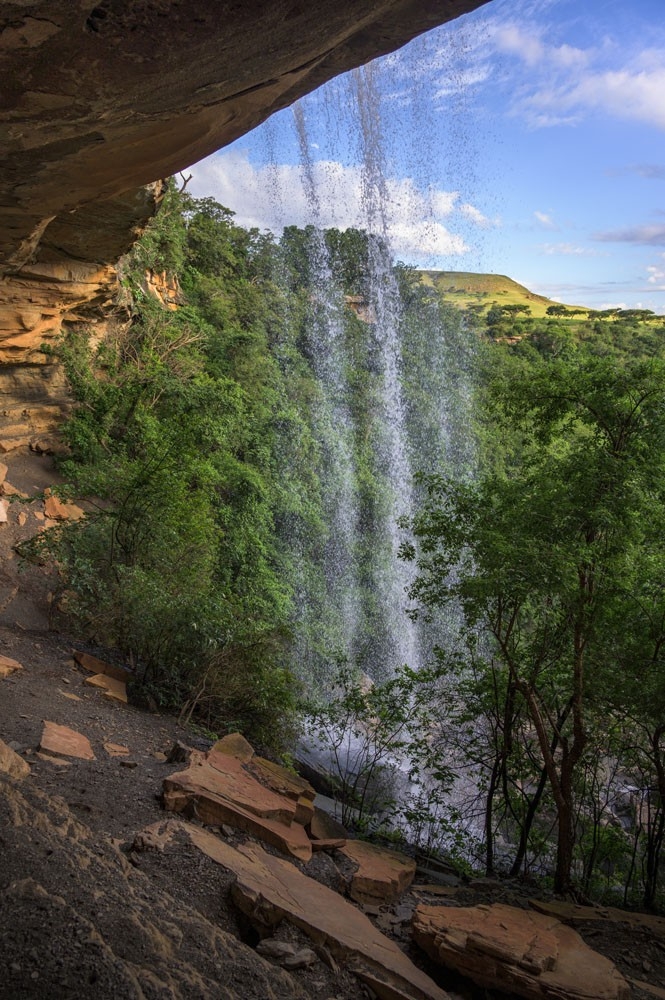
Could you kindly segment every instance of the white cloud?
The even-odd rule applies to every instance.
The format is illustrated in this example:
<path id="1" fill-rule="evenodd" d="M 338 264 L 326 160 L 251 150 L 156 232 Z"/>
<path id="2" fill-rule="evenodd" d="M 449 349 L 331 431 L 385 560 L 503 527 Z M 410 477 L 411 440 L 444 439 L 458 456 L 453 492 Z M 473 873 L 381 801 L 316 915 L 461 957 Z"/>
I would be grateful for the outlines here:
<path id="1" fill-rule="evenodd" d="M 665 253 L 659 255 L 663 262 L 656 265 L 647 266 L 646 270 L 648 275 L 647 281 L 650 285 L 655 286 L 654 290 L 665 291 Z"/>
<path id="2" fill-rule="evenodd" d="M 432 214 L 436 217 L 446 217 L 452 213 L 459 198 L 459 192 L 447 192 L 439 190 L 431 190 L 428 194 Z"/>
<path id="3" fill-rule="evenodd" d="M 318 161 L 313 164 L 310 185 L 299 166 L 286 164 L 254 166 L 244 151 L 230 150 L 212 156 L 191 168 L 193 179 L 189 189 L 195 195 L 209 195 L 233 210 L 240 225 L 279 232 L 284 225 L 304 226 L 311 223 L 323 227 L 381 229 L 383 218 L 395 255 L 425 256 L 461 256 L 470 250 L 463 237 L 449 230 L 450 220 L 463 218 L 485 229 L 489 222 L 480 210 L 468 203 L 459 204 L 459 193 L 434 189 L 422 192 L 411 178 L 388 179 L 385 183 L 385 203 L 374 190 L 367 193 L 361 167 L 346 166 L 334 160 Z"/>
<path id="4" fill-rule="evenodd" d="M 627 69 L 583 73 L 576 81 L 538 88 L 522 100 L 518 107 L 527 117 L 532 125 L 544 125 L 565 121 L 575 122 L 591 111 L 600 111 L 619 119 L 640 121 L 665 130 L 665 68 L 660 67 L 649 71 L 638 71 Z"/>
<path id="5" fill-rule="evenodd" d="M 476 38 L 466 38 L 462 59 L 456 57 L 452 33 L 441 30 L 441 39 L 437 53 L 426 61 L 424 71 L 432 75 L 435 97 L 444 97 L 464 87 L 468 89 L 490 87 L 505 95 L 504 108 L 508 114 L 522 119 L 529 127 L 536 128 L 578 124 L 593 114 L 604 114 L 620 120 L 639 121 L 665 130 L 665 48 L 659 45 L 662 37 L 654 34 L 650 46 L 644 44 L 644 34 L 635 33 L 641 41 L 598 35 L 590 45 L 582 47 L 567 39 L 565 33 L 571 27 L 566 21 L 548 16 L 547 6 L 522 4 L 519 21 L 491 5 L 487 18 L 476 21 Z"/>
<path id="6" fill-rule="evenodd" d="M 605 231 L 594 234 L 593 238 L 598 241 L 605 242 L 628 243 L 638 245 L 665 246 L 665 224 L 646 224 L 630 226 L 620 230 Z"/>
<path id="7" fill-rule="evenodd" d="M 542 70 L 546 66 L 568 70 L 586 66 L 592 57 L 591 50 L 585 51 L 565 43 L 557 46 L 545 43 L 542 38 L 544 27 L 531 24 L 526 26 L 513 23 L 496 24 L 491 34 L 496 50 L 500 54 L 516 56 L 530 67 L 537 67 Z"/>
<path id="8" fill-rule="evenodd" d="M 553 230 L 557 230 L 558 227 L 549 214 L 538 211 L 534 211 L 533 215 L 542 228 Z"/>
<path id="9" fill-rule="evenodd" d="M 540 246 L 540 251 L 546 255 L 579 256 L 590 257 L 609 256 L 609 254 L 596 250 L 592 248 L 584 247 L 569 243 L 556 243 L 558 244 L 545 243 Z"/>
<path id="10" fill-rule="evenodd" d="M 498 220 L 491 220 L 474 206 L 468 203 L 462 203 L 459 208 L 460 213 L 481 228 L 488 229 L 498 225 Z"/>

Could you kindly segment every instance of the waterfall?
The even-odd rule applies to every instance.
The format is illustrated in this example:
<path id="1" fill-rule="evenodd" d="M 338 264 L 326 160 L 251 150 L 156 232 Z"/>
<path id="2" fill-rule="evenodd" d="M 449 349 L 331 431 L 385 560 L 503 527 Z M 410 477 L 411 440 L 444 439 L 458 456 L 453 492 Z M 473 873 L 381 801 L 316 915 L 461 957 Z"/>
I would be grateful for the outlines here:
<path id="1" fill-rule="evenodd" d="M 456 622 L 421 623 L 406 614 L 415 567 L 398 556 L 410 522 L 421 499 L 413 474 L 439 471 L 442 466 L 466 476 L 474 465 L 469 432 L 470 392 L 469 371 L 475 337 L 459 311 L 445 306 L 439 293 L 425 288 L 417 276 L 396 268 L 390 244 L 392 191 L 376 65 L 371 64 L 352 73 L 321 96 L 316 118 L 339 123 L 339 105 L 353 106 L 353 127 L 336 140 L 345 147 L 326 161 L 317 150 L 320 137 L 309 120 L 307 102 L 301 101 L 291 111 L 292 149 L 298 152 L 297 185 L 293 173 L 285 175 L 293 186 L 276 194 L 281 216 L 289 200 L 305 207 L 298 217 L 299 227 L 286 225 L 281 240 L 288 268 L 298 270 L 293 288 L 304 289 L 303 316 L 295 322 L 298 352 L 304 357 L 317 389 L 307 417 L 317 446 L 317 472 L 323 522 L 319 547 L 290 527 L 283 540 L 292 553 L 297 606 L 295 664 L 308 682 L 330 689 L 332 659 L 340 658 L 378 682 L 389 679 L 403 663 L 418 672 L 435 645 L 446 645 L 446 632 L 454 633 Z M 356 198 L 354 228 L 333 228 L 336 214 L 349 218 L 335 201 L 336 166 L 346 157 L 352 162 Z M 397 796 L 405 802 L 428 795 L 428 788 L 411 784 L 412 760 L 398 755 L 388 763 Z M 330 748 L 312 733 L 298 751 L 300 757 L 330 768 Z M 351 727 L 338 733 L 351 771 L 358 754 L 358 740 Z M 274 167 L 266 175 L 272 188 L 280 173 Z"/>
<path id="2" fill-rule="evenodd" d="M 319 404 L 312 415 L 323 458 L 323 504 L 329 531 L 325 549 L 324 570 L 328 596 L 339 615 L 339 628 L 333 637 L 338 653 L 349 660 L 354 658 L 359 609 L 356 561 L 356 554 L 359 513 L 353 443 L 353 422 L 349 406 L 345 374 L 343 308 L 344 298 L 334 281 L 328 249 L 321 229 L 320 206 L 303 106 L 299 101 L 294 107 L 294 122 L 298 143 L 302 184 L 312 223 L 306 244 L 312 291 L 312 307 L 308 335 L 313 369 L 321 390 Z"/>
<path id="3" fill-rule="evenodd" d="M 365 282 L 355 310 L 362 315 L 374 370 L 376 389 L 371 417 L 371 460 L 373 475 L 384 484 L 384 494 L 372 519 L 371 546 L 360 544 L 361 523 L 367 520 L 360 508 L 354 438 L 359 432 L 352 411 L 348 373 L 353 364 L 345 334 L 344 310 L 350 308 L 334 276 L 330 253 L 321 225 L 321 200 L 302 101 L 294 107 L 293 119 L 299 153 L 301 183 L 309 213 L 307 251 L 313 304 L 308 339 L 312 365 L 321 390 L 320 406 L 314 417 L 323 459 L 323 490 L 329 537 L 324 558 L 328 595 L 340 615 L 342 655 L 376 680 L 387 677 L 403 662 L 417 669 L 421 658 L 418 626 L 405 615 L 412 568 L 398 558 L 403 536 L 399 521 L 413 514 L 412 469 L 408 445 L 406 409 L 402 389 L 402 361 L 400 339 L 401 307 L 388 240 L 387 211 L 388 198 L 379 98 L 371 66 L 354 71 L 349 77 L 350 95 L 357 109 L 357 155 L 361 165 L 359 175 L 362 229 L 367 233 Z"/>
<path id="4" fill-rule="evenodd" d="M 392 652 L 388 664 L 388 674 L 397 665 L 406 663 L 416 670 L 421 666 L 421 653 L 417 626 L 405 613 L 407 594 L 413 575 L 411 567 L 399 559 L 399 549 L 403 539 L 398 524 L 413 513 L 412 481 L 413 473 L 407 448 L 406 416 L 401 381 L 402 362 L 400 338 L 400 299 L 393 273 L 387 222 L 388 196 L 385 159 L 385 141 L 381 116 L 381 100 L 375 77 L 375 64 L 370 63 L 350 74 L 351 91 L 357 106 L 359 153 L 361 168 L 361 202 L 368 231 L 381 239 L 370 241 L 369 296 L 375 319 L 375 332 L 379 344 L 383 379 L 383 390 L 380 400 L 382 430 L 385 440 L 381 442 L 387 459 L 388 477 L 392 490 L 392 501 L 384 528 L 389 540 L 391 556 L 387 577 L 379 581 L 382 600 L 389 613 L 388 632 Z"/>
<path id="5" fill-rule="evenodd" d="M 333 660 L 344 660 L 376 680 L 387 679 L 402 663 L 418 670 L 438 637 L 406 614 L 414 567 L 399 558 L 400 545 L 408 539 L 405 527 L 421 499 L 413 474 L 438 470 L 443 462 L 456 468 L 469 465 L 463 363 L 459 359 L 474 336 L 465 334 L 459 312 L 454 319 L 441 307 L 441 296 L 395 267 L 390 237 L 421 239 L 427 244 L 437 226 L 432 213 L 446 198 L 430 186 L 425 160 L 418 165 L 419 188 L 409 181 L 395 182 L 395 151 L 385 123 L 386 63 L 373 63 L 337 79 L 261 128 L 261 170 L 249 166 L 247 176 L 255 180 L 256 216 L 270 216 L 284 254 L 275 268 L 274 281 L 284 287 L 285 326 L 294 331 L 289 343 L 273 345 L 281 364 L 289 369 L 295 351 L 301 377 L 310 380 L 303 417 L 311 434 L 314 508 L 284 519 L 281 536 L 294 599 L 295 667 L 306 679 L 327 685 Z M 291 446 L 285 443 L 282 469 L 288 477 Z M 395 200 L 400 200 L 401 224 L 396 227 Z M 427 144 L 418 153 L 426 160 Z M 302 459 L 294 453 L 295 468 Z"/>

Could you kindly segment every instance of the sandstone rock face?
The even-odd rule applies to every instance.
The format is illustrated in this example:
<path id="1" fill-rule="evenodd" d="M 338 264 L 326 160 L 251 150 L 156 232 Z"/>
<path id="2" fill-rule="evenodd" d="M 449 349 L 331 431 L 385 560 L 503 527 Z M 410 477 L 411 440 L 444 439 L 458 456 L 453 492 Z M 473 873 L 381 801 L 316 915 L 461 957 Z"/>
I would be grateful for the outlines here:
<path id="1" fill-rule="evenodd" d="M 377 930 L 365 915 L 330 889 L 301 873 L 290 863 L 268 854 L 257 845 L 247 844 L 237 850 L 206 831 L 194 826 L 182 827 L 192 842 L 208 856 L 236 874 L 237 880 L 232 890 L 235 903 L 262 931 L 277 926 L 284 918 L 301 929 L 317 944 L 325 946 L 333 956 L 345 964 L 383 1000 L 445 1000 L 447 995 L 426 975 L 414 966 L 396 945 Z"/>
<path id="2" fill-rule="evenodd" d="M 535 1000 L 629 1000 L 630 988 L 613 963 L 587 946 L 576 932 L 553 917 L 500 904 L 461 908 L 419 905 L 413 917 L 413 938 L 436 961 L 467 976 L 479 985 Z"/>
<path id="3" fill-rule="evenodd" d="M 309 861 L 312 853 L 311 843 L 303 827 L 296 820 L 297 801 L 260 784 L 246 768 L 247 764 L 234 756 L 212 750 L 208 754 L 192 751 L 189 768 L 165 778 L 163 798 L 165 808 L 171 812 L 191 814 L 208 826 L 221 826 L 227 824 L 248 833 L 286 853 L 303 861 Z"/>
<path id="4" fill-rule="evenodd" d="M 0 654 L 0 679 L 6 678 L 18 670 L 22 669 L 22 664 L 14 659 Z"/>
<path id="5" fill-rule="evenodd" d="M 9 746 L 0 739 L 0 773 L 7 775 L 11 778 L 18 780 L 26 777 L 30 772 L 30 765 Z"/>
<path id="6" fill-rule="evenodd" d="M 341 849 L 343 854 L 359 866 L 351 879 L 350 897 L 365 906 L 377 906 L 395 901 L 409 886 L 415 877 L 416 865 L 414 860 L 394 851 L 358 840 L 351 840 Z"/>
<path id="7" fill-rule="evenodd" d="M 96 6 L 67 0 L 32 0 L 31 4 L 11 0 L 3 5 L 0 34 L 5 71 L 1 121 L 5 186 L 0 199 L 0 256 L 9 272 L 18 270 L 34 257 L 96 261 L 114 259 L 127 232 L 122 215 L 130 207 L 132 195 L 141 186 L 179 170 L 237 138 L 277 110 L 339 73 L 399 46 L 421 32 L 480 5 L 481 0 L 361 0 L 337 5 L 264 0 L 222 6 L 215 0 L 191 0 L 187 5 L 166 0 L 101 0 Z"/>
<path id="8" fill-rule="evenodd" d="M 479 6 L 484 0 L 361 0 L 333 5 L 314 0 L 305 4 L 284 0 L 249 0 L 242 4 L 221 4 L 216 0 L 100 0 L 96 5 L 62 0 L 8 0 L 0 15 L 0 51 L 3 67 L 0 116 L 0 396 L 10 397 L 11 408 L 21 415 L 22 389 L 14 394 L 3 365 L 42 365 L 47 359 L 40 346 L 72 323 L 102 323 L 116 285 L 114 265 L 152 214 L 162 192 L 155 179 L 175 173 L 245 133 L 274 112 L 339 73 L 396 48 L 423 31 Z M 152 292 L 174 304 L 178 289 L 166 289 L 155 279 Z M 38 375 L 35 382 L 47 388 L 51 378 Z M 60 406 L 50 393 L 45 406 Z"/>

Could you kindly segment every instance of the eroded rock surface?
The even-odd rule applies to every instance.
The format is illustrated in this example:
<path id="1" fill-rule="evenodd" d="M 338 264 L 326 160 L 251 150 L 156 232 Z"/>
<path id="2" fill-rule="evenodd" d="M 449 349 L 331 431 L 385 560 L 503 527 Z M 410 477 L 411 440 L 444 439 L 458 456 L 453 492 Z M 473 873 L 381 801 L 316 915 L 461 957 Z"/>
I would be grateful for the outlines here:
<path id="1" fill-rule="evenodd" d="M 305 1000 L 306 995 L 292 976 L 270 964 L 194 910 L 177 901 L 128 864 L 121 852 L 109 841 L 94 834 L 74 818 L 62 799 L 53 799 L 24 782 L 18 786 L 0 773 L 0 825 L 3 841 L 0 880 L 0 997 L 85 997 L 91 1000 L 135 1000 L 161 997 L 190 1000 Z"/>
<path id="2" fill-rule="evenodd" d="M 350 897 L 365 906 L 378 906 L 393 902 L 400 897 L 413 881 L 416 870 L 416 864 L 414 860 L 392 850 L 358 840 L 349 840 L 340 851 L 357 865 L 357 869 L 352 878 L 350 889 Z"/>
<path id="3" fill-rule="evenodd" d="M 531 1000 L 629 1000 L 630 987 L 611 961 L 588 947 L 577 933 L 553 917 L 500 904 L 460 908 L 419 905 L 413 917 L 413 938 L 433 959 L 471 979 L 480 986 L 496 989 Z"/>
<path id="4" fill-rule="evenodd" d="M 383 1000 L 445 1000 L 447 994 L 405 956 L 396 944 L 378 931 L 364 914 L 332 890 L 301 873 L 289 862 L 270 855 L 257 845 L 247 844 L 235 849 L 207 831 L 188 825 L 182 829 L 192 842 L 209 857 L 236 874 L 236 880 L 232 892 L 235 903 L 257 927 L 264 931 L 277 926 L 285 919 L 301 929 L 317 944 L 325 946 L 334 957 L 345 964 Z"/>

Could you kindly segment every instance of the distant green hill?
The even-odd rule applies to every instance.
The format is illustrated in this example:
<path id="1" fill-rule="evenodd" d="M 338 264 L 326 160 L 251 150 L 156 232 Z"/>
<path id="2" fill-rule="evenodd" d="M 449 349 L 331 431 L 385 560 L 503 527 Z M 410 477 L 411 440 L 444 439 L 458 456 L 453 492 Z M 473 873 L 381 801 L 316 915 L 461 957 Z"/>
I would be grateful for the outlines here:
<path id="1" fill-rule="evenodd" d="M 461 307 L 480 306 L 485 313 L 495 302 L 500 305 L 524 305 L 529 307 L 531 315 L 538 318 L 545 316 L 547 308 L 554 304 L 552 300 L 534 293 L 508 277 L 503 275 L 455 271 L 442 271 L 429 270 L 420 272 L 424 283 L 433 286 L 453 304 Z"/>

